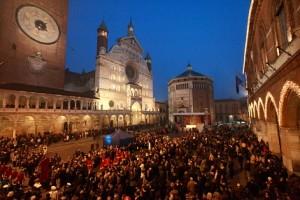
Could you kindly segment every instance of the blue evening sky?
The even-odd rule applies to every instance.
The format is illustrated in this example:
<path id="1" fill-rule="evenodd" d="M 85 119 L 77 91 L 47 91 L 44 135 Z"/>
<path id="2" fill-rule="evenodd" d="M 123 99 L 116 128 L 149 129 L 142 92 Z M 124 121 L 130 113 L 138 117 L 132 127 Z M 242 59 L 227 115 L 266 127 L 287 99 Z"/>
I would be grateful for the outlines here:
<path id="1" fill-rule="evenodd" d="M 172 78 L 184 71 L 189 61 L 192 65 L 194 70 L 204 74 L 210 77 L 214 80 L 215 98 L 234 98 L 239 97 L 235 92 L 235 75 L 242 72 L 243 57 L 248 11 L 251 0 L 129 0 L 69 0 L 69 6 L 67 54 L 67 67 L 74 71 L 81 72 L 82 70 L 89 71 L 95 69 L 96 39 L 96 30 L 103 18 L 109 30 L 109 48 L 115 43 L 116 39 L 127 34 L 127 24 L 132 17 L 136 35 L 142 46 L 145 52 L 149 52 L 152 58 L 153 68 L 154 95 L 157 100 L 167 100 L 167 82 Z"/>

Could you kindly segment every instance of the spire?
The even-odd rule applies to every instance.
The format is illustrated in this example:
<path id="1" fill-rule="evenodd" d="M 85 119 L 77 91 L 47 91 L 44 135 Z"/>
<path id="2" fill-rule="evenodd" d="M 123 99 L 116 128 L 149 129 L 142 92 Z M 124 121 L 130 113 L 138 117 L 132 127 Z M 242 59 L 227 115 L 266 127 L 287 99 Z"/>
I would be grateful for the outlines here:
<path id="1" fill-rule="evenodd" d="M 192 66 L 189 62 L 187 66 L 188 76 L 191 76 L 192 74 Z"/>
<path id="2" fill-rule="evenodd" d="M 192 71 L 192 65 L 189 63 L 188 62 L 187 69 L 187 70 Z"/>
<path id="3" fill-rule="evenodd" d="M 147 53 L 145 59 L 147 61 L 151 61 L 151 58 L 149 53 Z"/>
<path id="4" fill-rule="evenodd" d="M 151 73 L 152 70 L 152 63 L 151 58 L 149 53 L 147 53 L 145 59 L 148 69 Z"/>
<path id="5" fill-rule="evenodd" d="M 130 20 L 130 21 L 128 25 L 128 36 L 133 36 L 134 34 L 134 28 L 131 17 Z"/>
<path id="6" fill-rule="evenodd" d="M 97 30 L 99 31 L 103 30 L 102 31 L 108 32 L 108 30 L 106 25 L 103 19 L 100 25 Z"/>

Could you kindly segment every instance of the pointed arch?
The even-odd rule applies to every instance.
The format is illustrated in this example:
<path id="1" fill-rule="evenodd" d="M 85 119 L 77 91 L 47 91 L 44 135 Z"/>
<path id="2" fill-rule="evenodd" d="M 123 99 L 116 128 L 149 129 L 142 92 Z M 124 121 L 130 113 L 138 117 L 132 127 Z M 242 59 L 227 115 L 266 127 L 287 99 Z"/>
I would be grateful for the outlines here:
<path id="1" fill-rule="evenodd" d="M 265 98 L 265 106 L 264 104 L 265 112 L 265 119 L 268 120 L 268 112 L 269 112 L 268 108 L 269 102 L 272 103 L 275 110 L 277 117 L 278 115 L 278 108 L 274 97 L 271 92 L 268 91 Z"/>
<path id="2" fill-rule="evenodd" d="M 253 107 L 252 104 L 249 104 L 248 109 L 248 113 L 250 118 L 254 117 L 253 116 L 253 110 L 252 112 Z"/>
<path id="3" fill-rule="evenodd" d="M 280 92 L 279 109 L 279 123 L 281 127 L 283 124 L 283 113 L 287 105 L 286 102 L 290 93 L 295 93 L 300 99 L 300 86 L 292 81 L 286 81 L 282 88 L 281 92 Z"/>
<path id="4" fill-rule="evenodd" d="M 253 102 L 251 103 L 250 104 L 251 110 L 252 118 L 255 118 L 255 110 Z"/>
<path id="5" fill-rule="evenodd" d="M 257 107 L 258 105 L 257 109 L 258 119 L 263 119 L 261 118 L 265 119 L 265 114 L 264 116 L 265 110 L 265 108 L 262 100 L 261 97 L 259 97 Z"/>
<path id="6" fill-rule="evenodd" d="M 258 105 L 256 101 L 254 99 L 253 106 L 254 110 L 253 108 L 254 111 L 254 118 L 258 118 Z"/>

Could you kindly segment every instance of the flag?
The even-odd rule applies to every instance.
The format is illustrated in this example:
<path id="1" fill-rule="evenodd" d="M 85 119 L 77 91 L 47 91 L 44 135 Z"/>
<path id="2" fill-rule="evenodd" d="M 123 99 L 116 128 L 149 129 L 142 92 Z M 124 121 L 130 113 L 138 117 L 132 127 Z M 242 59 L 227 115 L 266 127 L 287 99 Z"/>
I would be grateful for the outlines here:
<path id="1" fill-rule="evenodd" d="M 237 75 L 236 78 L 236 91 L 238 95 L 239 93 L 239 86 L 241 85 L 242 87 L 243 82 Z"/>

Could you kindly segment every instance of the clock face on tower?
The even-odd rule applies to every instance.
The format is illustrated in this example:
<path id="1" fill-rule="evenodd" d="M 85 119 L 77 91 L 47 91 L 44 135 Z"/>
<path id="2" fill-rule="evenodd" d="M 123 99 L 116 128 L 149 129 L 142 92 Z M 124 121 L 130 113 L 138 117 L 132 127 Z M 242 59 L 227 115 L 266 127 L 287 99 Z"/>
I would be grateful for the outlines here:
<path id="1" fill-rule="evenodd" d="M 53 17 L 45 11 L 35 6 L 31 5 L 23 5 L 18 8 L 16 14 L 16 19 L 17 23 L 22 31 L 29 37 L 34 40 L 40 43 L 47 44 L 53 44 L 59 39 L 60 33 L 59 27 L 57 23 Z"/>

